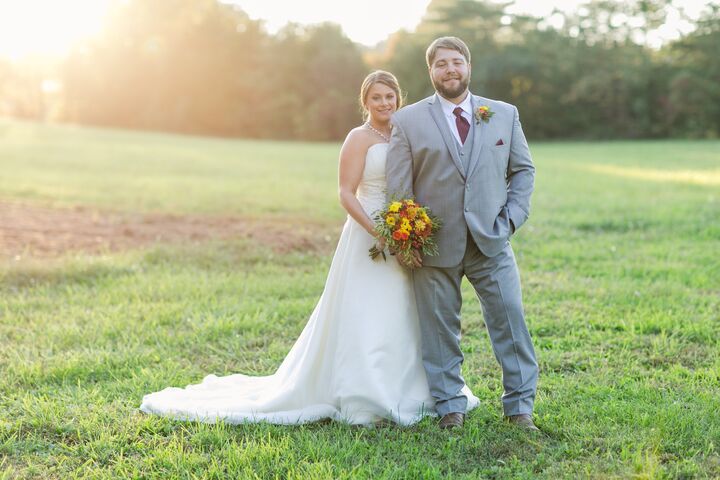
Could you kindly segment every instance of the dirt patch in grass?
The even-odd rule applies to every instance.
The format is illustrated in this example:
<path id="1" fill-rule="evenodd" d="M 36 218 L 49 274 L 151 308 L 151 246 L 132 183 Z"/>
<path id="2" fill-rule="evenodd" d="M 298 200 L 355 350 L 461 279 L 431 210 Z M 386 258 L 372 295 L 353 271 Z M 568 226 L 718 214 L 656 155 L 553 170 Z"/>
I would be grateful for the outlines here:
<path id="1" fill-rule="evenodd" d="M 59 208 L 43 207 L 16 202 L 0 201 L 0 257 L 9 258 L 34 257 L 53 257 L 72 252 L 78 252 L 95 254 L 140 248 L 160 243 L 197 243 L 213 239 L 247 239 L 271 248 L 278 253 L 286 253 L 294 251 L 315 252 L 326 252 L 332 250 L 341 225 L 292 219 L 274 218 L 257 219 L 239 216 L 148 214 L 104 211 L 89 207 Z"/>

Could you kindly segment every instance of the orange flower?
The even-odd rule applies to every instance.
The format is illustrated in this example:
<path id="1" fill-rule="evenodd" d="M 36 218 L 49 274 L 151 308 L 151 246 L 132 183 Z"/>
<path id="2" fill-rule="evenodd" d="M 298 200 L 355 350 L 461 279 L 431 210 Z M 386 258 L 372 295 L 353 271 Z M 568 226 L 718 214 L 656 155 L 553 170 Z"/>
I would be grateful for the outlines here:
<path id="1" fill-rule="evenodd" d="M 392 236 L 394 240 L 399 241 L 403 239 L 403 233 L 401 230 L 397 230 L 393 232 Z"/>

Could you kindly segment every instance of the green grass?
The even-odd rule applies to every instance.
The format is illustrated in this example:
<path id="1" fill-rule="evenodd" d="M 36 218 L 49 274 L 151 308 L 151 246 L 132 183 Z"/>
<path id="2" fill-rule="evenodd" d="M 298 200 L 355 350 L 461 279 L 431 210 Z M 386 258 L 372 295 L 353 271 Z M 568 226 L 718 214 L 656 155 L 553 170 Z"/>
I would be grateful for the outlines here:
<path id="1" fill-rule="evenodd" d="M 93 257 L 74 255 L 52 260 L 4 260 L 0 273 L 0 478 L 460 478 L 720 478 L 720 277 L 720 142 L 633 142 L 532 144 L 538 174 L 531 218 L 513 240 L 523 280 L 527 318 L 542 368 L 535 417 L 545 436 L 529 436 L 501 422 L 501 378 L 470 285 L 464 284 L 464 376 L 482 402 L 461 433 L 445 434 L 429 418 L 414 427 L 357 428 L 339 424 L 292 427 L 207 425 L 176 422 L 137 413 L 142 394 L 169 386 L 196 382 L 209 373 L 271 374 L 294 342 L 321 292 L 331 256 L 298 252 L 280 256 L 262 247 L 238 241 L 168 247 Z M 55 205 L 85 204 L 121 210 L 296 215 L 341 223 L 344 214 L 336 204 L 336 144 L 269 143 L 45 126 L 6 121 L 0 124 L 0 191 L 4 199 Z"/>
<path id="2" fill-rule="evenodd" d="M 32 124 L 0 120 L 0 167 L 0 196 L 60 206 L 80 204 L 135 211 L 189 213 L 234 213 L 253 216 L 268 214 L 299 214 L 319 218 L 342 218 L 342 212 L 336 201 L 338 188 L 325 188 L 336 183 L 337 173 L 338 144 L 247 141 L 153 134 L 62 126 L 36 128 Z"/>

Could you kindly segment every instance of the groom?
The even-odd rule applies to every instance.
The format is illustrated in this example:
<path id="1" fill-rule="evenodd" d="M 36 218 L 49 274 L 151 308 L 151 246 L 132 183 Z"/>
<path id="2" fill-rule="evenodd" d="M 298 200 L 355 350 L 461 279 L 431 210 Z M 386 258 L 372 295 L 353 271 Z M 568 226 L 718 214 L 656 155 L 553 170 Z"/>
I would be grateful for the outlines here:
<path id="1" fill-rule="evenodd" d="M 534 181 L 534 169 L 516 107 L 506 103 L 473 95 L 468 90 L 470 75 L 470 53 L 465 43 L 457 37 L 441 37 L 427 48 L 426 57 L 430 78 L 437 94 L 395 112 L 386 168 L 388 199 L 410 196 L 431 209 L 444 223 L 436 237 L 440 255 L 415 259 L 413 277 L 421 327 L 424 365 L 442 428 L 461 427 L 464 422 L 467 400 L 461 391 L 465 383 L 460 372 L 463 356 L 459 346 L 460 335 L 461 279 L 466 276 L 477 292 L 495 355 L 502 367 L 504 391 L 502 400 L 505 417 L 511 422 L 536 431 L 532 418 L 538 371 L 534 348 L 524 319 L 519 275 L 509 237 L 527 220 Z"/>

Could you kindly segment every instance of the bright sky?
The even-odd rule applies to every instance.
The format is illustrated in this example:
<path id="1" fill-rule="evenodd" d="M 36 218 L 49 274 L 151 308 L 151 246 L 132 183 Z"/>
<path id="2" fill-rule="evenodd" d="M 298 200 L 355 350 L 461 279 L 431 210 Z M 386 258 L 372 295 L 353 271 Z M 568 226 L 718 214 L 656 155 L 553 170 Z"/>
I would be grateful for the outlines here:
<path id="1" fill-rule="evenodd" d="M 102 27 L 102 20 L 110 4 L 110 0 L 0 0 L 0 56 L 18 59 L 30 54 L 49 55 L 60 55 L 68 51 L 72 43 L 82 38 L 96 33 Z"/>
<path id="2" fill-rule="evenodd" d="M 307 24 L 328 21 L 338 23 L 352 40 L 367 45 L 373 45 L 387 38 L 389 34 L 402 28 L 412 30 L 419 22 L 430 0 L 356 0 L 350 1 L 334 0 L 222 0 L 228 3 L 235 3 L 245 10 L 252 18 L 264 20 L 269 31 L 273 33 L 289 22 Z M 61 55 L 67 52 L 72 44 L 78 40 L 98 32 L 101 27 L 103 18 L 112 0 L 0 0 L 0 56 L 16 59 L 32 54 L 49 55 Z M 517 0 L 511 10 L 541 16 L 547 15 L 555 8 L 566 11 L 574 10 L 583 0 Z M 678 18 L 672 18 L 649 42 L 656 45 L 664 39 L 672 39 L 689 30 L 691 26 Z M 688 14 L 694 17 L 706 4 L 720 0 L 675 0 L 676 5 L 682 5 Z"/>

